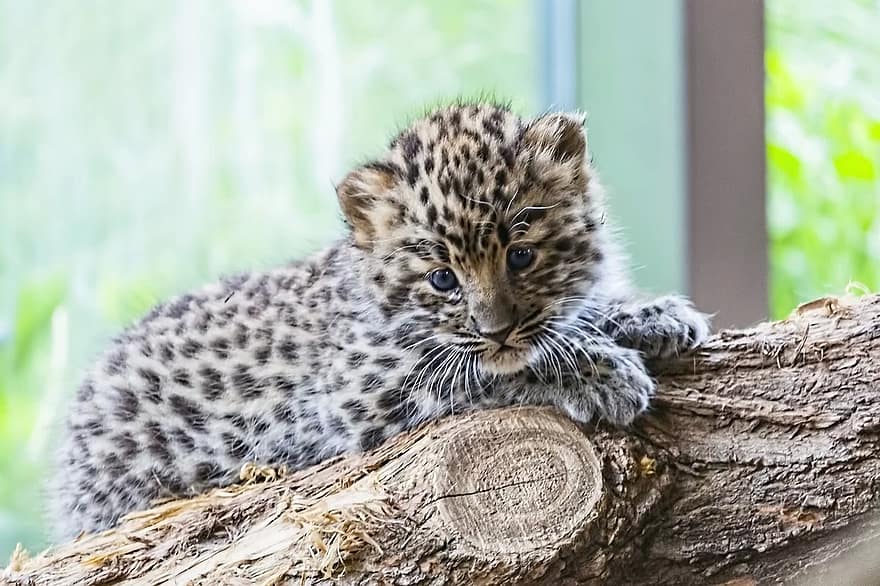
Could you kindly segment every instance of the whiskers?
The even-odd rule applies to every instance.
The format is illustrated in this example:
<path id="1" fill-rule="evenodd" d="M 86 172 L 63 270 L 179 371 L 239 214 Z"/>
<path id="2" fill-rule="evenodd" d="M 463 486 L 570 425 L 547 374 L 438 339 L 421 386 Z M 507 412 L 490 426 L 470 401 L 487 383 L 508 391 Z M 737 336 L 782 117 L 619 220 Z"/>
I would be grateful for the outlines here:
<path id="1" fill-rule="evenodd" d="M 481 338 L 464 335 L 453 336 L 441 334 L 435 334 L 409 345 L 406 349 L 409 355 L 421 347 L 422 353 L 413 363 L 400 385 L 407 393 L 406 402 L 412 406 L 411 418 L 418 421 L 438 416 L 444 413 L 454 413 L 464 400 L 468 406 L 473 406 L 474 392 L 482 392 L 481 376 L 479 369 L 479 355 L 485 348 L 485 343 Z M 424 351 L 424 345 L 430 343 L 435 344 Z M 425 399 L 432 400 L 426 403 Z"/>
<path id="2" fill-rule="evenodd" d="M 602 322 L 613 323 L 613 317 L 603 314 L 607 309 L 597 304 L 592 297 L 580 295 L 560 298 L 528 313 L 519 323 L 510 341 L 509 348 L 499 347 L 468 331 L 425 332 L 425 336 L 406 346 L 405 350 L 413 359 L 401 387 L 414 422 L 466 409 L 474 404 L 475 398 L 482 397 L 488 387 L 500 377 L 516 374 L 522 368 L 528 369 L 544 384 L 557 385 L 599 375 L 601 370 L 597 355 L 601 355 L 601 348 L 615 342 L 600 326 Z"/>
<path id="3" fill-rule="evenodd" d="M 581 378 L 587 374 L 583 371 L 589 368 L 589 373 L 595 376 L 600 373 L 589 348 L 614 343 L 612 338 L 594 322 L 600 320 L 615 323 L 612 317 L 606 314 L 597 307 L 592 298 L 585 296 L 570 296 L 552 301 L 540 310 L 530 314 L 521 329 L 521 334 L 538 352 L 536 363 L 531 369 L 544 383 L 542 375 L 549 375 L 558 383 L 567 378 Z"/>

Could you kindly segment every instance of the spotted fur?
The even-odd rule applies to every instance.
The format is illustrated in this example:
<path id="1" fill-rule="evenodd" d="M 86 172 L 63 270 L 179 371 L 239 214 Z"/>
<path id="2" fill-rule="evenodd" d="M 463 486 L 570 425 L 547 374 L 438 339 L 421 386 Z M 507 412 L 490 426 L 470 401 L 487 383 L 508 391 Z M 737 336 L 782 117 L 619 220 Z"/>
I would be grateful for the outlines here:
<path id="1" fill-rule="evenodd" d="M 642 358 L 663 358 L 691 349 L 707 335 L 707 320 L 680 296 L 637 303 L 628 286 L 617 249 L 605 222 L 602 190 L 589 160 L 580 116 L 556 113 L 524 121 L 503 107 L 477 103 L 447 107 L 430 113 L 397 136 L 383 156 L 351 172 L 336 189 L 349 229 L 347 236 L 316 256 L 268 272 L 240 275 L 164 303 L 119 337 L 85 378 L 71 407 L 57 474 L 54 523 L 61 538 L 110 526 L 123 514 L 165 496 L 191 494 L 231 482 L 245 461 L 301 468 L 336 454 L 367 449 L 396 433 L 433 418 L 477 408 L 517 404 L 555 405 L 580 422 L 598 418 L 624 426 L 646 408 L 654 387 Z M 446 269 L 458 285 L 443 292 L 432 285 L 434 271 Z M 510 250 L 528 250 L 529 265 L 514 271 L 507 259 Z"/>

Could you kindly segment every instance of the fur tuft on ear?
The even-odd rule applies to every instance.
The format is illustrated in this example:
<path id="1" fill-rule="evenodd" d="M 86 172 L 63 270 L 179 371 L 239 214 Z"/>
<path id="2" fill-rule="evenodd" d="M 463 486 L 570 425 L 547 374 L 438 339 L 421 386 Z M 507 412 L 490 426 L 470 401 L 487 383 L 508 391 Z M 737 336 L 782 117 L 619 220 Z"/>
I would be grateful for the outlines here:
<path id="1" fill-rule="evenodd" d="M 349 173 L 336 187 L 337 197 L 343 214 L 354 235 L 356 244 L 362 248 L 369 248 L 376 236 L 383 226 L 383 218 L 387 219 L 390 202 L 389 192 L 396 186 L 400 174 L 396 164 L 384 162 L 373 162 L 365 165 Z"/>
<path id="2" fill-rule="evenodd" d="M 532 120 L 528 125 L 523 136 L 524 140 L 534 148 L 541 151 L 549 151 L 552 158 L 557 161 L 561 162 L 573 160 L 585 160 L 587 156 L 587 137 L 584 129 L 585 115 L 578 113 L 551 113 Z"/>

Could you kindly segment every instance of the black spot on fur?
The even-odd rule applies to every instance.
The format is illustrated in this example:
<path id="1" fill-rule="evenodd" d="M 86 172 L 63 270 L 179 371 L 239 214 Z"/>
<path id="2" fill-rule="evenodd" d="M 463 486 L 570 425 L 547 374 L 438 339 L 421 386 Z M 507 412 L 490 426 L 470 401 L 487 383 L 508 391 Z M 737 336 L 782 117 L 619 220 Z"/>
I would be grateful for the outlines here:
<path id="1" fill-rule="evenodd" d="M 377 426 L 373 426 L 364 431 L 361 435 L 360 440 L 361 448 L 365 450 L 370 449 L 376 446 L 384 440 L 385 436 L 383 428 Z"/>
<path id="2" fill-rule="evenodd" d="M 280 357 L 284 360 L 290 363 L 295 363 L 299 357 L 297 344 L 291 336 L 286 336 L 276 344 L 276 349 Z"/>
<path id="3" fill-rule="evenodd" d="M 201 431 L 205 431 L 205 414 L 201 412 L 198 406 L 195 402 L 180 395 L 174 395 L 169 399 L 169 404 L 174 412 L 183 418 L 186 423 L 194 430 Z"/>
<path id="4" fill-rule="evenodd" d="M 154 403 L 159 403 L 161 400 L 161 380 L 158 374 L 154 371 L 144 368 L 139 368 L 137 371 L 138 375 L 144 380 L 145 385 L 142 391 L 143 397 Z"/>
<path id="5" fill-rule="evenodd" d="M 307 420 L 308 421 L 304 427 L 303 431 L 306 435 L 313 436 L 323 436 L 325 432 L 324 427 L 320 420 L 316 417 L 312 417 Z"/>
<path id="6" fill-rule="evenodd" d="M 297 418 L 293 407 L 288 403 L 282 402 L 277 404 L 273 407 L 272 414 L 276 421 L 285 424 L 294 424 Z"/>
<path id="7" fill-rule="evenodd" d="M 407 182 L 410 187 L 415 187 L 419 175 L 418 166 L 414 163 L 407 163 L 406 168 L 406 176 Z"/>
<path id="8" fill-rule="evenodd" d="M 379 366 L 388 371 L 394 370 L 398 365 L 400 361 L 397 357 L 390 355 L 383 355 L 376 359 L 375 363 Z"/>
<path id="9" fill-rule="evenodd" d="M 192 382 L 190 372 L 181 368 L 173 370 L 171 374 L 171 380 L 176 384 L 188 388 L 192 388 Z"/>
<path id="10" fill-rule="evenodd" d="M 223 433 L 221 437 L 226 450 L 230 457 L 236 460 L 241 461 L 245 460 L 249 454 L 249 447 L 245 441 L 240 437 L 231 433 Z"/>
<path id="11" fill-rule="evenodd" d="M 201 387 L 202 393 L 208 400 L 216 400 L 225 392 L 225 388 L 220 371 L 208 366 L 204 366 L 199 369 L 199 374 L 202 378 L 202 383 Z"/>
<path id="12" fill-rule="evenodd" d="M 292 379 L 280 376 L 274 378 L 272 382 L 273 386 L 281 392 L 284 396 L 289 397 L 293 395 L 296 389 L 296 383 Z"/>
<path id="13" fill-rule="evenodd" d="M 215 462 L 202 461 L 196 465 L 194 474 L 196 482 L 204 484 L 222 478 L 225 474 L 222 468 Z"/>
<path id="14" fill-rule="evenodd" d="M 365 394 L 369 394 L 378 390 L 384 385 L 385 380 L 381 373 L 371 373 L 364 377 L 361 387 L 361 392 Z"/>
<path id="15" fill-rule="evenodd" d="M 140 403 L 135 393 L 131 389 L 116 387 L 116 404 L 114 410 L 114 414 L 117 419 L 126 422 L 134 420 L 138 415 L 140 411 Z"/>
<path id="16" fill-rule="evenodd" d="M 195 442 L 191 436 L 187 432 L 180 428 L 173 428 L 170 433 L 172 440 L 177 444 L 185 451 L 192 451 L 195 447 Z"/>
<path id="17" fill-rule="evenodd" d="M 355 399 L 351 399 L 342 403 L 341 407 L 346 411 L 353 422 L 359 423 L 365 420 L 368 410 L 365 404 L 361 401 Z"/>
<path id="18" fill-rule="evenodd" d="M 237 364 L 231 377 L 233 384 L 242 398 L 247 399 L 253 399 L 262 395 L 265 389 L 263 382 L 256 378 L 250 371 L 247 366 L 241 364 Z"/>
<path id="19" fill-rule="evenodd" d="M 263 435 L 268 431 L 270 427 L 270 423 L 265 419 L 259 416 L 253 416 L 249 421 L 249 427 L 255 435 Z"/>
<path id="20" fill-rule="evenodd" d="M 180 349 L 181 355 L 187 358 L 191 359 L 196 357 L 203 349 L 203 345 L 199 342 L 193 339 L 187 339 L 183 344 Z"/>
<path id="21" fill-rule="evenodd" d="M 213 321 L 213 314 L 206 312 L 200 314 L 195 323 L 194 326 L 196 330 L 203 334 L 206 334 L 208 330 L 210 325 Z"/>
<path id="22" fill-rule="evenodd" d="M 573 240 L 567 237 L 563 237 L 557 239 L 553 244 L 555 250 L 561 253 L 567 253 L 573 250 L 575 245 Z"/>
<path id="23" fill-rule="evenodd" d="M 510 234 L 506 226 L 499 222 L 496 226 L 496 233 L 499 241 L 502 247 L 506 247 L 510 242 Z"/>
<path id="24" fill-rule="evenodd" d="M 236 345 L 239 349 L 246 349 L 248 345 L 249 337 L 249 333 L 246 327 L 240 324 L 236 327 L 236 331 L 233 338 Z"/>
<path id="25" fill-rule="evenodd" d="M 499 149 L 499 153 L 508 169 L 513 169 L 515 165 L 515 155 L 513 150 L 508 146 L 504 146 Z"/>
<path id="26" fill-rule="evenodd" d="M 416 412 L 417 408 L 409 399 L 409 393 L 399 385 L 380 394 L 377 401 L 377 407 L 383 411 L 386 422 L 395 422 L 404 421 L 414 413 Z"/>
<path id="27" fill-rule="evenodd" d="M 227 359 L 229 355 L 230 344 L 228 339 L 221 337 L 215 339 L 211 341 L 211 347 L 217 357 L 221 359 Z"/>
<path id="28" fill-rule="evenodd" d="M 292 307 L 284 312 L 283 318 L 284 322 L 288 327 L 293 328 L 298 328 L 299 324 L 298 316 L 296 312 Z"/>
<path id="29" fill-rule="evenodd" d="M 104 470 L 112 476 L 121 476 L 125 471 L 127 467 L 117 455 L 113 453 L 107 454 L 103 463 Z"/>
<path id="30" fill-rule="evenodd" d="M 151 456 L 159 461 L 165 466 L 171 466 L 173 462 L 173 458 L 171 453 L 168 448 L 168 441 L 159 424 L 155 421 L 151 421 L 146 424 L 144 428 L 150 437 L 147 450 Z"/>
<path id="31" fill-rule="evenodd" d="M 426 213 L 427 225 L 432 226 L 436 223 L 438 215 L 435 206 L 429 204 L 426 209 Z"/>
<path id="32" fill-rule="evenodd" d="M 104 424 L 101 419 L 95 418 L 87 421 L 82 424 L 82 429 L 87 432 L 92 436 L 99 436 L 103 435 L 106 431 Z"/>
<path id="33" fill-rule="evenodd" d="M 267 364 L 271 356 L 272 351 L 270 346 L 266 345 L 262 345 L 253 350 L 253 355 L 255 360 L 259 365 L 264 366 Z"/>
<path id="34" fill-rule="evenodd" d="M 122 432 L 114 437 L 113 440 L 116 445 L 119 449 L 118 455 L 120 455 L 123 459 L 128 460 L 132 459 L 139 451 L 139 444 L 137 443 L 129 432 Z"/>
<path id="35" fill-rule="evenodd" d="M 230 422 L 231 425 L 240 431 L 245 431 L 247 427 L 247 423 L 245 417 L 240 413 L 235 413 L 231 414 L 227 414 L 223 418 Z"/>
<path id="36" fill-rule="evenodd" d="M 111 376 L 121 374 L 124 370 L 126 368 L 128 355 L 125 350 L 121 348 L 117 348 L 108 355 L 105 370 L 106 373 Z"/>
<path id="37" fill-rule="evenodd" d="M 259 341 L 270 342 L 273 337 L 273 332 L 272 328 L 268 327 L 261 327 L 254 331 L 254 338 Z"/>
<path id="38" fill-rule="evenodd" d="M 422 143 L 416 134 L 409 132 L 399 136 L 398 143 L 401 148 L 403 154 L 406 159 L 414 159 L 421 151 L 423 147 Z"/>
<path id="39" fill-rule="evenodd" d="M 175 357 L 174 351 L 172 346 L 170 342 L 165 342 L 160 345 L 160 353 L 162 360 L 168 363 L 172 362 Z"/>
<path id="40" fill-rule="evenodd" d="M 333 416 L 329 418 L 329 428 L 333 433 L 335 435 L 346 439 L 350 435 L 348 426 L 343 419 L 338 416 Z"/>

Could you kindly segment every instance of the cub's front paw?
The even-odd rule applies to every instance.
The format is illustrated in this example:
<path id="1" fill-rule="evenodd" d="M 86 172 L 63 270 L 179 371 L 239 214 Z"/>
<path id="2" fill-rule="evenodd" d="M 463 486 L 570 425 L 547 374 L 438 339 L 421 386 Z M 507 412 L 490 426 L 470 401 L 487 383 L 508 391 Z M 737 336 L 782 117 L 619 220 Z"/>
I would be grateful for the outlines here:
<path id="1" fill-rule="evenodd" d="M 694 349 L 706 339 L 709 333 L 709 319 L 707 315 L 696 310 L 688 299 L 678 296 L 665 296 L 651 302 L 622 310 L 615 315 L 611 321 L 610 326 L 612 335 L 619 344 L 639 351 L 647 359 L 666 359 L 684 354 Z"/>
<path id="2" fill-rule="evenodd" d="M 596 361 L 598 367 L 591 376 L 583 379 L 583 385 L 564 408 L 573 419 L 584 422 L 594 419 L 604 420 L 616 426 L 623 427 L 628 426 L 635 418 L 646 410 L 655 392 L 655 383 L 649 375 L 638 352 L 617 346 L 613 353 Z"/>
<path id="3" fill-rule="evenodd" d="M 616 367 L 612 373 L 603 380 L 599 388 L 600 400 L 598 404 L 597 417 L 605 420 L 616 426 L 622 427 L 630 425 L 636 417 L 645 411 L 648 407 L 650 400 L 654 395 L 656 386 L 654 381 L 648 373 L 642 359 L 636 352 L 623 349 L 616 361 Z"/>

